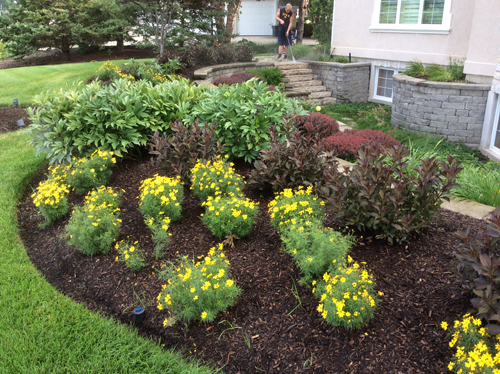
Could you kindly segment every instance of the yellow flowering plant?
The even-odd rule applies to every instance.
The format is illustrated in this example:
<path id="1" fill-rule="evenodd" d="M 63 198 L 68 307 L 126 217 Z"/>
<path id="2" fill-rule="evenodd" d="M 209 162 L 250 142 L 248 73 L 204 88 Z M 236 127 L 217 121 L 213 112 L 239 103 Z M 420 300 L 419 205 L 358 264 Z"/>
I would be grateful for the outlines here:
<path id="1" fill-rule="evenodd" d="M 184 194 L 183 186 L 180 177 L 172 178 L 156 175 L 152 178 L 148 178 L 141 183 L 140 189 L 140 199 L 139 208 L 146 220 L 153 218 L 155 223 L 168 216 L 171 221 L 178 221 L 181 217 L 182 208 L 181 206 Z"/>
<path id="2" fill-rule="evenodd" d="M 496 374 L 500 374 L 500 335 L 493 337 L 488 334 L 482 324 L 481 320 L 466 313 L 461 320 L 455 320 L 452 328 L 449 327 L 447 322 L 442 322 L 441 327 L 450 333 L 451 337 L 449 344 L 450 347 L 457 350 L 448 365 L 449 370 L 459 374 L 477 373 Z"/>
<path id="3" fill-rule="evenodd" d="M 162 258 L 164 254 L 163 250 L 166 248 L 170 241 L 170 238 L 172 234 L 168 232 L 169 227 L 171 221 L 169 217 L 161 217 L 161 216 L 155 219 L 153 217 L 145 219 L 147 225 L 153 233 L 152 239 L 155 244 L 154 251 L 154 255 L 156 260 Z"/>
<path id="4" fill-rule="evenodd" d="M 320 200 L 317 196 L 312 193 L 312 187 L 305 188 L 301 186 L 296 190 L 286 189 L 278 194 L 268 205 L 268 211 L 270 215 L 273 226 L 280 232 L 285 229 L 288 225 L 302 221 L 312 221 L 316 220 L 322 222 L 324 215 L 323 210 L 324 202 Z"/>
<path id="5" fill-rule="evenodd" d="M 334 326 L 341 326 L 347 328 L 359 328 L 366 324 L 373 318 L 375 309 L 378 302 L 378 298 L 374 293 L 374 284 L 372 275 L 362 268 L 348 256 L 347 263 L 337 267 L 334 271 L 325 273 L 321 279 L 313 282 L 313 292 L 320 300 L 317 310 L 326 321 L 328 323 Z"/>
<path id="6" fill-rule="evenodd" d="M 255 224 L 255 221 L 259 211 L 258 204 L 252 200 L 230 194 L 228 197 L 218 196 L 214 198 L 210 196 L 202 204 L 206 209 L 202 219 L 203 223 L 207 226 L 215 236 L 222 238 L 231 235 L 236 235 L 241 238 L 249 234 Z"/>
<path id="7" fill-rule="evenodd" d="M 126 266 L 135 272 L 139 271 L 146 265 L 144 259 L 145 261 L 144 251 L 139 246 L 137 241 L 131 244 L 123 240 L 115 244 L 115 248 L 119 254 L 114 260 L 117 261 L 124 262 Z"/>
<path id="8" fill-rule="evenodd" d="M 349 234 L 343 234 L 330 228 L 324 228 L 321 222 L 315 221 L 297 222 L 296 218 L 292 218 L 287 230 L 283 230 L 281 238 L 284 244 L 284 250 L 293 258 L 300 270 L 303 276 L 300 283 L 309 284 L 315 279 L 317 279 L 332 268 L 336 268 L 345 263 L 346 257 L 355 241 L 354 237 Z"/>
<path id="9" fill-rule="evenodd" d="M 46 220 L 43 226 L 48 225 L 66 215 L 69 209 L 67 198 L 70 186 L 50 178 L 41 182 L 37 188 L 36 192 L 31 195 L 33 202 L 45 219 Z"/>
<path id="10" fill-rule="evenodd" d="M 215 247 L 211 248 L 206 256 L 201 256 L 194 260 L 190 259 L 186 256 L 181 257 L 177 265 L 168 266 L 159 273 L 161 279 L 167 280 L 157 298 L 159 310 L 167 308 L 173 312 L 178 319 L 186 321 L 196 320 L 210 322 L 214 320 L 219 312 L 225 310 L 234 303 L 241 291 L 228 274 L 230 264 L 222 250 L 224 245 L 220 243 Z"/>
<path id="11" fill-rule="evenodd" d="M 210 196 L 214 197 L 218 195 L 227 195 L 232 192 L 235 195 L 240 195 L 244 184 L 243 178 L 235 172 L 233 163 L 229 163 L 226 161 L 228 157 L 227 154 L 223 160 L 219 155 L 215 161 L 202 162 L 198 160 L 194 167 L 191 170 L 191 180 L 192 184 L 191 189 L 195 195 L 204 201 Z"/>
<path id="12" fill-rule="evenodd" d="M 112 173 L 111 169 L 116 162 L 113 152 L 107 151 L 102 151 L 98 149 L 92 153 L 89 157 L 80 158 L 80 159 L 73 158 L 68 175 L 68 182 L 75 190 L 79 194 L 86 193 L 95 188 L 107 184 Z"/>
<path id="13" fill-rule="evenodd" d="M 92 191 L 86 196 L 84 205 L 73 210 L 71 219 L 66 227 L 66 237 L 68 240 L 68 244 L 74 246 L 83 253 L 87 255 L 94 255 L 98 253 L 109 253 L 112 244 L 117 238 L 121 220 L 119 217 L 120 212 L 119 203 L 120 194 L 111 188 L 102 186 L 97 190 Z"/>
<path id="14" fill-rule="evenodd" d="M 135 80 L 134 76 L 126 73 L 122 72 L 120 67 L 109 61 L 107 61 L 96 71 L 97 77 L 102 81 L 113 80 L 123 78 L 129 79 L 133 81 Z"/>

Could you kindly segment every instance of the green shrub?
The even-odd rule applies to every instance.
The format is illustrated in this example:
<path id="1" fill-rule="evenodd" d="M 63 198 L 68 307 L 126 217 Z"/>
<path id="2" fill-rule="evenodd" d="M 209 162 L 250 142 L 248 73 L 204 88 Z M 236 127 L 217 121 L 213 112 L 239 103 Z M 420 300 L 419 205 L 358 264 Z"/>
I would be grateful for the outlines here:
<path id="1" fill-rule="evenodd" d="M 164 254 L 162 251 L 166 248 L 169 243 L 172 234 L 168 232 L 171 220 L 169 217 L 163 217 L 161 216 L 157 218 L 150 217 L 152 218 L 145 219 L 146 224 L 152 232 L 152 239 L 155 245 L 154 250 L 154 255 L 156 260 L 162 258 Z"/>
<path id="2" fill-rule="evenodd" d="M 119 194 L 115 192 L 110 188 L 102 187 L 93 191 L 86 196 L 84 207 L 76 207 L 69 222 L 66 227 L 66 238 L 68 238 L 68 244 L 74 246 L 84 254 L 93 256 L 98 253 L 109 253 L 112 244 L 117 238 L 121 221 L 119 218 L 120 209 L 118 208 L 119 198 Z"/>
<path id="3" fill-rule="evenodd" d="M 219 124 L 215 129 L 216 136 L 224 145 L 225 151 L 230 157 L 243 158 L 248 162 L 257 158 L 260 150 L 267 148 L 270 137 L 270 128 L 275 125 L 280 132 L 284 116 L 292 114 L 303 115 L 305 113 L 296 102 L 288 99 L 285 94 L 279 91 L 267 92 L 268 88 L 265 83 L 253 80 L 244 83 L 235 85 L 209 88 L 201 95 L 199 102 L 183 120 L 186 123 L 193 123 L 197 118 L 202 122 Z"/>
<path id="4" fill-rule="evenodd" d="M 260 76 L 264 79 L 267 84 L 271 85 L 275 85 L 275 86 L 280 84 L 283 83 L 283 76 L 280 69 L 277 67 L 273 67 L 275 68 L 270 68 L 250 69 L 245 71 L 246 73 L 255 74 Z"/>
<path id="5" fill-rule="evenodd" d="M 294 44 L 292 48 L 293 57 L 308 60 L 315 60 L 316 57 L 318 52 L 315 46 L 311 46 L 303 44 Z"/>
<path id="6" fill-rule="evenodd" d="M 244 184 L 242 177 L 235 172 L 233 163 L 226 163 L 227 155 L 224 160 L 219 157 L 213 162 L 209 161 L 205 162 L 198 161 L 191 171 L 191 180 L 192 184 L 191 189 L 195 195 L 205 202 L 209 197 L 224 196 L 232 195 L 236 196 L 240 195 Z"/>
<path id="7" fill-rule="evenodd" d="M 156 175 L 152 178 L 148 178 L 141 183 L 140 189 L 140 198 L 139 209 L 147 221 L 153 218 L 155 222 L 160 221 L 166 216 L 172 221 L 176 221 L 180 219 L 182 214 L 182 203 L 184 191 L 180 177 L 172 178 L 160 176 Z"/>
<path id="8" fill-rule="evenodd" d="M 71 162 L 73 153 L 79 153 L 83 156 L 91 154 L 94 150 L 113 151 L 118 157 L 122 157 L 133 148 L 140 145 L 145 146 L 149 136 L 157 130 L 168 130 L 168 125 L 177 119 L 183 117 L 200 95 L 203 89 L 198 87 L 186 80 L 175 80 L 154 86 L 150 83 L 142 81 L 136 82 L 126 79 L 120 79 L 107 86 L 97 81 L 85 86 L 73 86 L 71 90 L 43 94 L 34 98 L 35 106 L 27 109 L 33 123 L 29 128 L 30 142 L 36 149 L 38 154 L 44 152 L 51 163 Z"/>
<path id="9" fill-rule="evenodd" d="M 74 188 L 78 194 L 88 193 L 91 190 L 107 184 L 112 174 L 112 168 L 116 162 L 116 159 L 111 152 L 96 150 L 87 158 L 74 159 L 70 167 L 67 178 L 68 183 Z"/>
<path id="10" fill-rule="evenodd" d="M 196 320 L 210 322 L 216 318 L 218 313 L 225 310 L 234 303 L 241 291 L 228 276 L 230 264 L 222 250 L 223 245 L 218 243 L 218 246 L 211 249 L 206 256 L 199 257 L 197 261 L 189 260 L 187 256 L 181 257 L 177 266 L 172 265 L 160 272 L 160 278 L 167 281 L 158 297 L 158 309 L 167 308 L 173 312 L 177 318 L 186 321 Z"/>
<path id="11" fill-rule="evenodd" d="M 335 167 L 325 171 L 325 182 L 321 190 L 322 197 L 326 198 L 337 213 L 337 217 L 347 217 L 349 225 L 354 225 L 361 231 L 372 231 L 378 239 L 387 239 L 390 243 L 407 241 L 409 234 L 428 226 L 438 213 L 442 198 L 446 198 L 455 184 L 458 174 L 461 170 L 460 163 L 449 155 L 447 162 L 432 159 L 423 159 L 420 165 L 411 172 L 406 169 L 406 161 L 409 151 L 405 148 L 383 148 L 378 144 L 370 144 L 359 151 L 356 164 L 345 173 Z"/>
<path id="12" fill-rule="evenodd" d="M 359 265 L 353 261 L 348 256 L 348 264 L 339 266 L 330 273 L 325 273 L 322 279 L 317 282 L 313 282 L 313 293 L 320 299 L 320 303 L 317 309 L 327 323 L 336 326 L 340 326 L 351 329 L 356 329 L 365 325 L 373 318 L 378 299 L 374 292 L 374 286 L 373 277 L 365 270 L 361 269 Z"/>
<path id="13" fill-rule="evenodd" d="M 137 241 L 132 244 L 132 245 L 122 240 L 118 243 L 116 243 L 115 248 L 120 255 L 116 257 L 115 261 L 124 262 L 127 267 L 132 271 L 137 272 L 141 270 L 146 265 L 144 261 L 145 260 L 144 251 L 138 245 Z"/>
<path id="14" fill-rule="evenodd" d="M 259 211 L 258 204 L 251 200 L 236 196 L 226 196 L 228 197 L 219 196 L 213 197 L 209 196 L 206 201 L 201 204 L 207 208 L 203 216 L 202 221 L 216 237 L 223 238 L 231 235 L 235 235 L 241 238 L 248 235 L 252 229 Z"/>
<path id="15" fill-rule="evenodd" d="M 176 121 L 170 125 L 171 135 L 164 134 L 162 135 L 157 131 L 150 137 L 149 146 L 149 153 L 153 155 L 153 159 L 156 166 L 161 166 L 172 170 L 181 177 L 184 182 L 188 182 L 190 178 L 190 172 L 198 160 L 205 162 L 210 160 L 214 161 L 218 155 L 222 154 L 223 148 L 222 144 L 216 141 L 214 132 L 215 128 L 215 124 L 206 124 L 201 127 L 197 121 L 190 125 L 184 125 L 180 121 Z"/>
<path id="16" fill-rule="evenodd" d="M 268 211 L 271 218 L 271 222 L 278 232 L 285 230 L 287 226 L 292 225 L 300 224 L 301 222 L 316 221 L 322 222 L 324 218 L 324 214 L 323 210 L 324 202 L 320 200 L 317 196 L 312 194 L 312 186 L 305 188 L 301 186 L 294 191 L 291 189 L 286 189 L 278 194 L 268 205 Z"/>
<path id="17" fill-rule="evenodd" d="M 310 284 L 315 279 L 317 279 L 330 270 L 332 266 L 336 268 L 344 263 L 347 255 L 354 242 L 354 238 L 350 234 L 344 235 L 329 228 L 323 228 L 321 222 L 314 221 L 309 223 L 303 222 L 290 226 L 285 230 L 283 230 L 281 238 L 284 244 L 285 251 L 291 256 L 299 268 L 303 276 L 302 281 L 305 284 Z"/>
<path id="18" fill-rule="evenodd" d="M 285 188 L 296 188 L 300 186 L 311 186 L 322 183 L 323 177 L 323 172 L 334 165 L 335 160 L 332 153 L 325 152 L 324 144 L 319 133 L 312 135 L 309 133 L 303 134 L 302 130 L 298 129 L 292 129 L 291 124 L 285 124 L 283 127 L 284 131 L 273 127 L 270 134 L 271 138 L 269 148 L 260 152 L 259 159 L 254 162 L 255 167 L 252 171 L 250 177 L 250 183 L 256 183 L 266 186 L 271 186 L 274 191 L 281 191 Z"/>

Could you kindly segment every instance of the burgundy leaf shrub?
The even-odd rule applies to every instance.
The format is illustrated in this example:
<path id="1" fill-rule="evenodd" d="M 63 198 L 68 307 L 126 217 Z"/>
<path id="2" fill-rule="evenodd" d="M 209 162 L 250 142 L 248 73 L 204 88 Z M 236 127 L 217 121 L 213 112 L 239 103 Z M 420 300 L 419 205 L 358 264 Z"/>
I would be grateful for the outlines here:
<path id="1" fill-rule="evenodd" d="M 222 84 L 230 85 L 239 84 L 247 81 L 255 77 L 259 78 L 259 80 L 263 80 L 262 79 L 259 75 L 241 72 L 240 73 L 236 73 L 231 76 L 227 77 L 221 77 L 215 80 L 214 80 L 213 84 L 217 86 L 224 85 Z"/>
<path id="2" fill-rule="evenodd" d="M 336 119 L 324 114 L 311 112 L 307 115 L 294 117 L 291 121 L 292 125 L 301 130 L 302 132 L 310 134 L 314 137 L 317 134 L 323 139 L 330 137 L 339 132 L 339 125 Z"/>
<path id="3" fill-rule="evenodd" d="M 325 139 L 325 145 L 326 149 L 335 153 L 337 157 L 349 159 L 355 158 L 359 150 L 362 146 L 375 143 L 380 144 L 382 150 L 401 145 L 400 142 L 395 139 L 391 136 L 379 130 L 374 130 L 366 129 L 362 130 L 352 129 L 348 129 L 343 132 L 339 132 Z"/>

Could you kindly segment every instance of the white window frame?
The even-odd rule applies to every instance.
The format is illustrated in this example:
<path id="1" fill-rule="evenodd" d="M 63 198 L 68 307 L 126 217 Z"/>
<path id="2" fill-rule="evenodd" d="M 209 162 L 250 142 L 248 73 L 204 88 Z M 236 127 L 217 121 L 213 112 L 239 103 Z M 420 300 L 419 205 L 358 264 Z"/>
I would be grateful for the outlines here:
<path id="1" fill-rule="evenodd" d="M 420 7 L 418 24 L 399 24 L 401 0 L 398 0 L 398 4 L 395 24 L 380 24 L 380 18 L 381 4 L 382 0 L 375 0 L 375 3 L 370 30 L 372 32 L 401 33 L 417 33 L 440 34 L 449 34 L 451 27 L 451 0 L 445 0 L 443 15 L 442 24 L 421 24 L 424 0 L 420 0 Z"/>
<path id="2" fill-rule="evenodd" d="M 373 98 L 379 100 L 384 101 L 388 103 L 392 103 L 393 93 L 394 88 L 393 88 L 391 97 L 389 98 L 385 96 L 383 96 L 377 95 L 379 78 L 380 69 L 393 71 L 395 75 L 400 73 L 400 70 L 393 68 L 381 66 L 375 66 L 375 79 L 373 87 Z"/>
<path id="3" fill-rule="evenodd" d="M 490 149 L 500 152 L 500 149 L 495 146 L 496 135 L 497 136 L 500 125 L 500 95 L 495 95 L 497 98 L 496 108 L 493 125 L 493 129 L 491 138 L 490 143 Z"/>

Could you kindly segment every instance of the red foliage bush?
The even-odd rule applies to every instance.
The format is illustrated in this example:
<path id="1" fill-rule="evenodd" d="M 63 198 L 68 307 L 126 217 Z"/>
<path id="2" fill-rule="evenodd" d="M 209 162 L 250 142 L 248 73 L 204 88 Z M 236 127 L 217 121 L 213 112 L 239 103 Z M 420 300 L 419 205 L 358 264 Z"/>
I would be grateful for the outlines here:
<path id="1" fill-rule="evenodd" d="M 324 143 L 327 150 L 335 152 L 336 156 L 342 158 L 351 159 L 356 158 L 359 148 L 368 144 L 379 143 L 382 149 L 386 149 L 390 147 L 401 146 L 400 142 L 390 136 L 382 131 L 366 129 L 364 130 L 348 129 L 343 132 L 339 132 L 325 139 Z"/>
<path id="2" fill-rule="evenodd" d="M 213 82 L 214 85 L 219 86 L 224 84 L 228 85 L 232 85 L 242 83 L 247 81 L 255 77 L 256 77 L 260 80 L 262 80 L 262 78 L 258 75 L 249 73 L 239 72 L 240 73 L 236 73 L 229 77 L 221 77 L 217 79 Z"/>
<path id="3" fill-rule="evenodd" d="M 339 125 L 336 119 L 324 114 L 311 112 L 307 115 L 301 116 L 297 116 L 291 119 L 293 125 L 302 131 L 302 132 L 310 134 L 314 137 L 317 133 L 323 139 L 330 137 L 339 132 Z"/>

